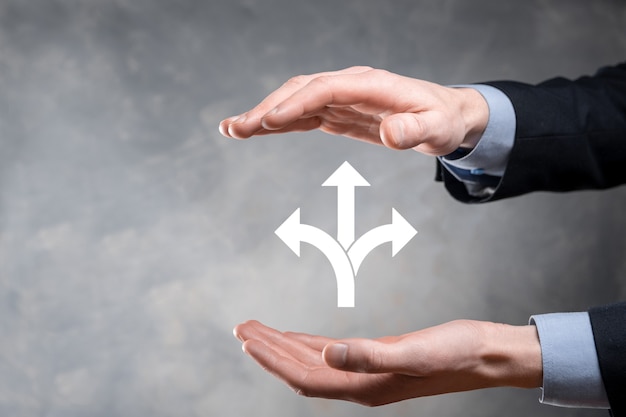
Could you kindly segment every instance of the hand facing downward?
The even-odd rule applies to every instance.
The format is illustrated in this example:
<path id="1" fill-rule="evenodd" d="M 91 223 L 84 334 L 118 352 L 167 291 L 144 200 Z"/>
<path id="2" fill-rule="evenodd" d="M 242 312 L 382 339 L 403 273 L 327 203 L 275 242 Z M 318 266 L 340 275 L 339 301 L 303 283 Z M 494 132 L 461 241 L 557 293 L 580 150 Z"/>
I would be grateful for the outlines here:
<path id="1" fill-rule="evenodd" d="M 252 109 L 240 115 L 227 118 L 220 123 L 220 132 L 225 136 L 244 140 L 252 136 L 319 129 L 325 132 L 383 145 L 395 149 L 413 149 L 429 155 L 446 155 L 460 147 L 473 147 L 479 139 L 488 121 L 489 110 L 486 102 L 477 91 L 467 88 L 451 88 L 369 67 L 353 67 L 337 71 L 297 76 L 289 80 Z"/>
<path id="2" fill-rule="evenodd" d="M 372 339 L 336 339 L 300 333 L 280 332 L 253 320 L 239 325 L 234 330 L 235 336 L 243 342 L 243 350 L 255 360 L 267 371 L 283 381 L 300 395 L 345 400 L 371 406 L 382 405 L 411 398 L 500 386 L 529 388 L 542 386 L 541 350 L 535 326 L 512 326 L 487 322 L 458 320 L 400 336 Z"/>

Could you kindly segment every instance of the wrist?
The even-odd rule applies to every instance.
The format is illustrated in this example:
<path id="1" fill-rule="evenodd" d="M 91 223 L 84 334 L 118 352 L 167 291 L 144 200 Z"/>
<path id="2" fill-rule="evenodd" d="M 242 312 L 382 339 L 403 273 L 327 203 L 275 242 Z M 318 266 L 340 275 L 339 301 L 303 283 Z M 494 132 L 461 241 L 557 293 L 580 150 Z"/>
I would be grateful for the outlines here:
<path id="1" fill-rule="evenodd" d="M 493 386 L 507 386 L 523 388 L 534 388 L 541 387 L 543 378 L 541 348 L 535 325 L 517 326 L 495 323 L 485 323 L 485 349 L 480 358 L 487 378 L 493 382 Z"/>

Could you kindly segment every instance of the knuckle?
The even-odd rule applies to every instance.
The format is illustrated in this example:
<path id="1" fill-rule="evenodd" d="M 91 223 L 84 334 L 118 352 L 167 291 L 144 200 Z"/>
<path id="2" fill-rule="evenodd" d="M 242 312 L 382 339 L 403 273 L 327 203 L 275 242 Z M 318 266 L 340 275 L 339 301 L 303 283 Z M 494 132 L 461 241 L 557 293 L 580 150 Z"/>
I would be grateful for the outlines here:
<path id="1" fill-rule="evenodd" d="M 290 78 L 286 81 L 284 85 L 289 86 L 287 85 L 300 86 L 305 85 L 308 81 L 309 76 L 303 75 L 297 75 Z"/>
<path id="2" fill-rule="evenodd" d="M 316 77 L 310 82 L 317 84 L 324 85 L 329 85 L 333 76 L 334 75 L 320 75 Z"/>
<path id="3" fill-rule="evenodd" d="M 368 73 L 372 76 L 381 79 L 386 79 L 390 77 L 390 76 L 394 76 L 396 75 L 387 70 L 379 68 L 371 68 L 366 72 Z"/>
<path id="4" fill-rule="evenodd" d="M 413 136 L 417 139 L 422 140 L 428 140 L 430 132 L 427 125 L 424 121 L 419 118 L 415 117 L 411 127 L 412 132 L 411 132 Z"/>
<path id="5" fill-rule="evenodd" d="M 369 359 L 364 365 L 365 371 L 368 372 L 377 372 L 384 368 L 383 367 L 385 362 L 383 353 L 378 349 L 376 347 L 372 346 L 368 355 Z"/>
<path id="6" fill-rule="evenodd" d="M 374 68 L 370 66 L 366 66 L 361 65 L 357 66 L 353 66 L 349 68 L 350 71 L 359 72 L 364 72 L 373 70 Z"/>
<path id="7" fill-rule="evenodd" d="M 332 75 L 320 75 L 311 81 L 309 85 L 311 85 L 314 90 L 319 92 L 323 96 L 326 103 L 331 104 L 335 101 L 333 85 L 332 81 L 333 77 Z"/>

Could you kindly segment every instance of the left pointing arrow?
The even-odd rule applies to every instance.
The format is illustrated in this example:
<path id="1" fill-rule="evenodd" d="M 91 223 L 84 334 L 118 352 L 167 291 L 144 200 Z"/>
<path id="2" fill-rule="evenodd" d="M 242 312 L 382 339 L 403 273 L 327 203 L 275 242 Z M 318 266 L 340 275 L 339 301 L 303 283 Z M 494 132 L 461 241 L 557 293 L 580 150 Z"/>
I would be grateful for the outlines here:
<path id="1" fill-rule="evenodd" d="M 275 230 L 275 234 L 298 256 L 300 256 L 300 243 L 305 242 L 317 247 L 328 259 L 334 271 L 336 279 L 337 287 L 338 307 L 354 307 L 355 303 L 355 290 L 354 275 L 350 261 L 339 243 L 325 232 L 316 227 L 300 223 L 300 209 L 298 208 Z"/>

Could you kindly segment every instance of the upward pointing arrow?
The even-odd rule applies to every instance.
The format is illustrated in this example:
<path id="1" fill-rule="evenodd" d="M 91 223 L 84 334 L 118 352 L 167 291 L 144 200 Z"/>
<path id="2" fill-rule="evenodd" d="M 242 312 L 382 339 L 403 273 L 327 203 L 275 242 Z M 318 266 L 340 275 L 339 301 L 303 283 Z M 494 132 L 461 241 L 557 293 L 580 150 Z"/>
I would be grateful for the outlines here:
<path id="1" fill-rule="evenodd" d="M 337 240 L 346 251 L 354 241 L 355 217 L 355 187 L 360 186 L 369 186 L 369 184 L 346 160 L 321 186 L 336 186 L 338 198 L 337 221 Z"/>

